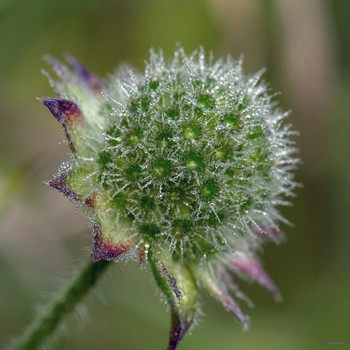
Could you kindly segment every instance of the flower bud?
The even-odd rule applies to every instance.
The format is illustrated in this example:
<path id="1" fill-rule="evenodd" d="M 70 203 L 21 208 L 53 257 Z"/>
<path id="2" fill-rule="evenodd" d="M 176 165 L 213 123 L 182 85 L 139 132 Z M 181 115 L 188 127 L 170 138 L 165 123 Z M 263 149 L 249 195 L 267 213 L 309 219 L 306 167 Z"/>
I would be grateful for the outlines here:
<path id="1" fill-rule="evenodd" d="M 291 195 L 296 186 L 292 174 L 298 162 L 293 156 L 295 149 L 289 137 L 295 133 L 283 122 L 287 115 L 277 107 L 261 78 L 262 71 L 250 77 L 244 74 L 241 61 L 236 62 L 231 59 L 215 61 L 207 60 L 202 49 L 188 56 L 179 47 L 171 60 L 166 61 L 161 54 L 152 51 L 143 75 L 126 66 L 108 81 L 103 81 L 87 71 L 75 58 L 68 59 L 74 71 L 50 59 L 60 80 L 52 83 L 59 96 L 55 99 L 43 99 L 44 104 L 63 126 L 72 154 L 69 163 L 65 163 L 50 184 L 84 209 L 91 222 L 94 235 L 93 260 L 126 258 L 139 259 L 143 266 L 149 264 L 157 282 L 170 304 L 172 312 L 172 326 L 169 349 L 175 349 L 188 329 L 194 322 L 199 306 L 197 296 L 198 290 L 206 290 L 215 297 L 247 327 L 247 319 L 230 294 L 240 295 L 228 282 L 233 274 L 250 278 L 265 286 L 278 299 L 279 291 L 261 267 L 255 255 L 262 243 L 269 239 L 278 242 L 282 236 L 277 223 L 282 220 L 276 206 L 288 203 L 282 197 Z"/>

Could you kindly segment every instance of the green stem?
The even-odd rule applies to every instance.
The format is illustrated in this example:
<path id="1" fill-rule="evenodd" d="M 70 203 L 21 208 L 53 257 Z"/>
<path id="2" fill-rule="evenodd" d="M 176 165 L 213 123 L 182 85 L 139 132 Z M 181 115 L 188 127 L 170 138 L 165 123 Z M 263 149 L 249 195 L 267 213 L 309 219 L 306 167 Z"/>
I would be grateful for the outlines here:
<path id="1" fill-rule="evenodd" d="M 111 262 L 105 260 L 101 260 L 96 262 L 89 262 L 81 271 L 61 296 L 56 300 L 52 304 L 44 315 L 33 323 L 27 330 L 24 335 L 14 347 L 15 350 L 31 350 L 38 349 L 50 335 L 52 335 L 64 317 L 72 312 L 78 304 L 97 282 Z"/>

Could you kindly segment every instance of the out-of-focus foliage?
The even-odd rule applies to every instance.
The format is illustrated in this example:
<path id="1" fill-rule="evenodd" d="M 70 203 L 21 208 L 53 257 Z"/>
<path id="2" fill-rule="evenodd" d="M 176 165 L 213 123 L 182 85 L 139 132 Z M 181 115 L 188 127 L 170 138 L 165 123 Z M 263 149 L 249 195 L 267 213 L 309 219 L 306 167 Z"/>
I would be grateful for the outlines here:
<path id="1" fill-rule="evenodd" d="M 164 49 L 165 56 L 170 55 L 179 41 L 189 53 L 201 44 L 217 58 L 228 53 L 237 58 L 241 53 L 245 55 L 245 71 L 252 72 L 267 66 L 266 78 L 274 89 L 282 91 L 282 108 L 292 108 L 291 121 L 301 133 L 297 140 L 304 163 L 298 173 L 298 181 L 304 183 L 293 208 L 283 209 L 283 214 L 296 224 L 294 228 L 284 227 L 289 239 L 279 247 L 269 246 L 263 257 L 267 269 L 282 291 L 285 301 L 276 305 L 264 290 L 241 283 L 242 289 L 248 292 L 257 307 L 249 311 L 252 321 L 251 331 L 243 333 L 227 312 L 205 299 L 204 312 L 208 314 L 191 337 L 184 339 L 181 349 L 328 349 L 332 340 L 350 342 L 348 329 L 350 302 L 348 296 L 350 292 L 348 253 L 350 239 L 348 235 L 350 186 L 349 180 L 350 80 L 349 60 L 350 8 L 349 1 L 315 0 L 166 0 L 95 1 L 83 0 L 1 0 L 0 5 L 0 219 L 0 348 L 32 319 L 36 303 L 45 301 L 48 291 L 59 289 L 64 276 L 71 274 L 65 269 L 89 258 L 91 235 L 81 214 L 72 210 L 73 206 L 57 193 L 43 184 L 56 170 L 56 164 L 67 158 L 67 146 L 57 144 L 63 138 L 55 122 L 35 98 L 53 95 L 41 70 L 48 68 L 42 58 L 47 53 L 60 58 L 66 54 L 72 54 L 79 58 L 93 71 L 103 76 L 125 61 L 142 70 L 150 47 Z M 89 317 L 83 316 L 82 327 L 76 327 L 73 319 L 68 334 L 60 338 L 56 349 L 97 349 L 140 349 L 140 338 L 144 349 L 165 349 L 168 335 L 168 315 L 159 301 L 149 277 L 132 264 L 125 266 L 115 265 L 94 294 L 87 300 Z"/>

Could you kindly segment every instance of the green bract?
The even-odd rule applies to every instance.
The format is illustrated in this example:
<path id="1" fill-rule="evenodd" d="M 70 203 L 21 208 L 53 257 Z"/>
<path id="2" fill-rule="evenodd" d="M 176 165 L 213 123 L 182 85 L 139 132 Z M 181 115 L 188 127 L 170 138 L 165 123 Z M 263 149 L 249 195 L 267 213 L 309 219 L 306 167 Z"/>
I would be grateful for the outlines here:
<path id="1" fill-rule="evenodd" d="M 163 56 L 152 51 L 144 75 L 124 66 L 109 82 L 102 82 L 73 58 L 68 59 L 76 73 L 50 58 L 60 81 L 52 82 L 59 99 L 43 99 L 44 103 L 63 126 L 72 154 L 69 163 L 65 163 L 50 184 L 84 208 L 92 224 L 94 235 L 93 259 L 115 259 L 122 255 L 149 263 L 158 284 L 165 294 L 173 310 L 173 325 L 169 349 L 174 349 L 192 323 L 197 309 L 197 289 L 204 288 L 214 295 L 246 325 L 248 321 L 228 293 L 232 287 L 231 272 L 246 275 L 268 288 L 278 297 L 278 291 L 253 255 L 264 239 L 280 240 L 278 221 L 282 219 L 274 206 L 286 203 L 283 197 L 291 195 L 296 185 L 291 172 L 297 162 L 292 156 L 295 150 L 288 138 L 293 132 L 282 121 L 288 114 L 280 111 L 272 101 L 264 83 L 260 82 L 261 71 L 252 77 L 243 74 L 241 61 L 236 62 L 231 59 L 215 61 L 206 61 L 203 49 L 187 56 L 181 48 L 176 50 L 173 60 L 165 61 Z"/>

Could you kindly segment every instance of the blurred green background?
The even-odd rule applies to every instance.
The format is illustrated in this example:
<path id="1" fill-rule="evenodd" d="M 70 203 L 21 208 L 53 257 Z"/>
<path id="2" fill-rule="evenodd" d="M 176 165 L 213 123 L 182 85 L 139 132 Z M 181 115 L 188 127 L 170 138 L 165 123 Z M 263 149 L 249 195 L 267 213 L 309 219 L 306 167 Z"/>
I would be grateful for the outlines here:
<path id="1" fill-rule="evenodd" d="M 303 184 L 292 208 L 283 208 L 282 213 L 296 226 L 283 228 L 289 239 L 281 246 L 267 245 L 262 255 L 263 264 L 283 293 L 284 301 L 276 305 L 268 293 L 258 286 L 241 283 L 242 288 L 255 304 L 253 309 L 243 308 L 251 317 L 252 324 L 249 332 L 243 332 L 238 322 L 215 301 L 207 297 L 203 298 L 203 317 L 191 336 L 185 338 L 179 349 L 186 350 L 240 349 L 313 350 L 350 347 L 350 260 L 349 256 L 350 144 L 350 0 L 342 0 L 69 0 L 0 0 L 0 312 L 0 347 L 4 346 L 10 338 L 21 333 L 36 312 L 36 307 L 62 286 L 76 264 L 89 259 L 92 236 L 87 226 L 87 220 L 62 195 L 43 184 L 57 169 L 59 163 L 67 158 L 67 147 L 58 143 L 62 138 L 61 127 L 35 97 L 54 96 L 46 78 L 39 70 L 48 68 L 42 57 L 47 53 L 62 59 L 67 53 L 75 55 L 93 71 L 103 76 L 113 72 L 118 64 L 128 62 L 142 71 L 150 47 L 163 48 L 165 55 L 170 56 L 179 41 L 188 53 L 202 45 L 217 58 L 230 54 L 235 58 L 245 54 L 244 69 L 251 74 L 262 67 L 268 68 L 265 77 L 274 89 L 283 93 L 279 98 L 284 109 L 292 109 L 290 120 L 301 134 L 297 141 L 303 163 L 297 174 L 297 180 Z M 58 339 L 56 349 L 87 349 L 110 350 L 166 349 L 170 318 L 147 271 L 140 271 L 135 263 L 114 265 L 98 287 L 87 299 L 87 311 L 69 320 L 66 334 Z M 332 345 L 331 341 L 340 341 L 346 344 Z"/>

